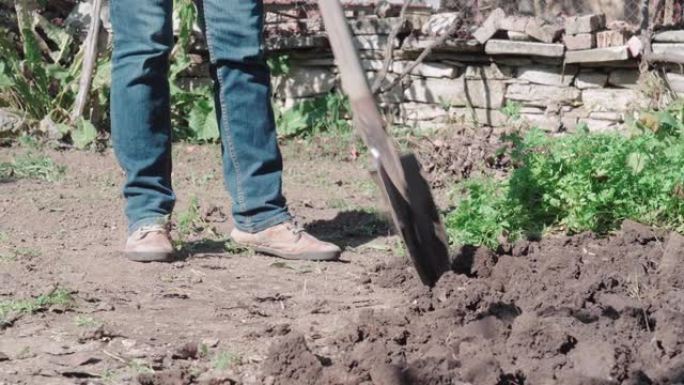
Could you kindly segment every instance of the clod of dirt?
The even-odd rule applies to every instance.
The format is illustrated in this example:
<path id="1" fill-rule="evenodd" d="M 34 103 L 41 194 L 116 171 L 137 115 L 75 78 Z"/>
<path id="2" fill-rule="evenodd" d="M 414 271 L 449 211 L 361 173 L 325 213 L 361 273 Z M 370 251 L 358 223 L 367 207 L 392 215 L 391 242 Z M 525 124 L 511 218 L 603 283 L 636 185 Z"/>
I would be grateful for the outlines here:
<path id="1" fill-rule="evenodd" d="M 652 228 L 648 226 L 639 223 L 632 220 L 624 220 L 621 226 L 621 230 L 623 238 L 626 243 L 633 243 L 637 242 L 643 244 L 656 240 L 657 238 L 656 234 Z"/>
<path id="2" fill-rule="evenodd" d="M 195 342 L 188 342 L 183 345 L 176 350 L 172 355 L 172 359 L 196 359 L 198 356 L 198 344 Z"/>
<path id="3" fill-rule="evenodd" d="M 442 385 L 464 382 L 481 385 L 548 384 L 619 384 L 623 385 L 670 384 L 684 379 L 684 236 L 672 233 L 668 238 L 664 248 L 657 233 L 636 223 L 625 223 L 620 234 L 604 239 L 589 233 L 545 239 L 539 242 L 520 242 L 511 248 L 511 255 L 497 255 L 483 248 L 462 248 L 453 262 L 454 271 L 445 273 L 431 290 L 421 285 L 407 262 L 402 260 L 377 266 L 372 282 L 403 291 L 408 299 L 405 307 L 361 312 L 358 319 L 331 341 L 333 355 L 322 361 L 307 348 L 303 337 L 292 337 L 283 345 L 274 345 L 264 367 L 276 384 L 375 384 L 392 377 L 395 383 Z"/>
<path id="4" fill-rule="evenodd" d="M 140 385 L 191 385 L 194 381 L 194 376 L 183 370 L 167 370 L 153 373 L 142 373 L 138 375 L 137 380 Z"/>
<path id="5" fill-rule="evenodd" d="M 104 325 L 100 325 L 96 328 L 84 331 L 80 336 L 78 340 L 81 343 L 91 340 L 99 340 L 108 341 L 114 338 L 122 336 L 112 330 L 108 327 Z"/>
<path id="6" fill-rule="evenodd" d="M 10 360 L 9 356 L 2 352 L 0 352 L 0 362 L 4 361 L 8 361 Z"/>
<path id="7" fill-rule="evenodd" d="M 678 233 L 672 232 L 670 235 L 665 247 L 662 259 L 659 267 L 659 271 L 664 280 L 660 284 L 678 289 L 684 289 L 684 237 Z"/>
<path id="8" fill-rule="evenodd" d="M 283 338 L 279 343 L 271 347 L 263 368 L 266 375 L 271 376 L 274 380 L 273 385 L 313 385 L 318 384 L 322 374 L 323 366 L 317 357 L 311 352 L 306 343 L 304 336 L 300 334 L 293 334 Z"/>

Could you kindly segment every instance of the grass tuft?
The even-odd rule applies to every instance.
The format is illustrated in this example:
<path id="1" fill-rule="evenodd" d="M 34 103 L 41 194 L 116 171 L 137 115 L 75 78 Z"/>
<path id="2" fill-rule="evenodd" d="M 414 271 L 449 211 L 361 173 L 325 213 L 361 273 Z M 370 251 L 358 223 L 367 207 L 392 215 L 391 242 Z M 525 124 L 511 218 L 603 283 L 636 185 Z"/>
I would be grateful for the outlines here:
<path id="1" fill-rule="evenodd" d="M 66 168 L 57 164 L 50 158 L 44 155 L 38 155 L 31 153 L 16 157 L 13 161 L 0 163 L 0 180 L 9 179 L 34 179 L 45 180 L 51 182 L 59 181 L 64 176 Z"/>

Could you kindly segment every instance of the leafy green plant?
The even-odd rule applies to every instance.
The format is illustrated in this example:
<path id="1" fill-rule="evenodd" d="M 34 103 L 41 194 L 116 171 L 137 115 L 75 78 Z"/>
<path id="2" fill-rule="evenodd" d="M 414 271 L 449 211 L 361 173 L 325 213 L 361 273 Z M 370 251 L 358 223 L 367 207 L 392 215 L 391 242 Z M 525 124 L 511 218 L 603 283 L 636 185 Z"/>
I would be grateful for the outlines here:
<path id="1" fill-rule="evenodd" d="M 644 223 L 684 232 L 684 123 L 684 110 L 678 105 L 662 112 L 644 113 L 635 126 L 637 131 L 630 136 L 613 133 L 594 134 L 582 131 L 562 137 L 551 137 L 538 130 L 534 130 L 522 137 L 513 135 L 508 139 L 513 142 L 512 158 L 517 166 L 504 181 L 489 179 L 468 181 L 458 187 L 460 193 L 457 208 L 446 215 L 445 222 L 453 243 L 496 246 L 502 237 L 513 240 L 522 236 L 537 237 L 548 231 L 558 230 L 573 233 L 590 230 L 602 235 L 614 229 L 625 219 L 630 218 Z"/>
<path id="2" fill-rule="evenodd" d="M 340 93 L 331 93 L 324 96 L 298 103 L 288 110 L 280 111 L 277 115 L 277 125 L 280 135 L 287 138 L 298 137 L 309 137 L 317 135 L 321 133 L 342 134 L 347 134 L 351 132 L 351 125 L 347 119 L 350 113 L 350 108 L 348 99 Z"/>
<path id="3" fill-rule="evenodd" d="M 220 351 L 222 352 L 217 353 L 212 360 L 212 367 L 216 370 L 224 370 L 236 364 L 238 364 L 243 360 L 238 354 L 230 352 L 224 351 Z"/>
<path id="4" fill-rule="evenodd" d="M 267 58 L 267 64 L 269 68 L 271 76 L 283 76 L 289 74 L 291 70 L 290 58 L 289 55 L 283 54 L 271 56 Z"/>
<path id="5" fill-rule="evenodd" d="M 50 292 L 31 299 L 11 300 L 0 302 L 0 324 L 4 322 L 11 313 L 20 314 L 32 314 L 52 306 L 71 306 L 73 303 L 73 298 L 69 292 L 69 291 L 63 288 L 57 288 Z"/>
<path id="6" fill-rule="evenodd" d="M 507 101 L 505 105 L 501 108 L 501 112 L 511 120 L 516 121 L 520 119 L 521 115 L 522 104 L 518 102 L 512 101 Z"/>
<path id="7" fill-rule="evenodd" d="M 39 179 L 51 182 L 59 180 L 64 176 L 66 168 L 57 164 L 50 158 L 44 155 L 37 155 L 32 153 L 28 153 L 24 155 L 16 157 L 13 161 L 0 163 L 0 180 L 5 179 Z"/>

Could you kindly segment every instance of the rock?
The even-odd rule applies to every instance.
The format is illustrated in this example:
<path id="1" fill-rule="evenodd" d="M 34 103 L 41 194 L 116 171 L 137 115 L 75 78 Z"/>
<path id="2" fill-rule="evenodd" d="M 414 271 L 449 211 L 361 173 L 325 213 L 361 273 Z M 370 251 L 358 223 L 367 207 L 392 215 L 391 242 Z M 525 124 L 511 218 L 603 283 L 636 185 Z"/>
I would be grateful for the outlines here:
<path id="1" fill-rule="evenodd" d="M 464 53 L 468 52 L 477 53 L 482 52 L 482 46 L 475 40 L 468 40 L 453 38 L 447 39 L 441 44 L 433 45 L 438 38 L 434 37 L 415 37 L 411 36 L 406 38 L 402 46 L 402 50 L 406 53 L 416 53 L 421 52 L 428 47 L 433 47 L 433 52 Z"/>
<path id="2" fill-rule="evenodd" d="M 475 66 L 470 66 L 466 67 L 465 76 L 468 79 L 478 79 L 501 80 L 507 80 L 512 78 L 511 68 L 506 67 L 501 67 L 494 63 L 489 64 L 491 65 Z"/>
<path id="3" fill-rule="evenodd" d="M 597 31 L 604 28 L 606 24 L 606 20 L 605 15 L 601 14 L 592 14 L 594 15 L 576 16 L 566 17 L 564 23 L 565 33 L 573 35 L 583 33 L 589 33 Z"/>
<path id="4" fill-rule="evenodd" d="M 551 114 L 521 114 L 521 118 L 528 123 L 530 127 L 538 128 L 548 132 L 556 132 L 560 130 L 561 126 L 561 119 L 559 115 Z"/>
<path id="5" fill-rule="evenodd" d="M 404 95 L 405 99 L 409 101 L 438 104 L 446 103 L 450 106 L 467 106 L 498 109 L 502 107 L 504 98 L 505 84 L 503 81 L 490 80 L 485 81 L 479 80 L 467 80 L 462 77 L 455 79 L 420 79 L 414 80 L 410 86 L 406 88 Z"/>
<path id="6" fill-rule="evenodd" d="M 384 50 L 388 44 L 389 36 L 383 35 L 361 35 L 353 37 L 353 42 L 355 46 L 358 50 Z M 394 48 L 399 47 L 399 42 L 395 39 L 392 43 Z"/>
<path id="7" fill-rule="evenodd" d="M 283 37 L 280 36 L 276 37 L 272 37 L 265 40 L 265 50 L 269 52 L 274 52 L 286 50 L 303 49 L 324 49 L 329 47 L 329 43 L 327 37 L 323 36 L 301 36 Z"/>
<path id="8" fill-rule="evenodd" d="M 459 23 L 462 16 L 460 12 L 445 12 L 443 13 L 438 13 L 430 16 L 426 23 L 424 23 L 421 29 L 422 34 L 428 36 L 441 36 L 447 34 L 454 24 Z"/>
<path id="9" fill-rule="evenodd" d="M 668 81 L 673 90 L 674 91 L 678 93 L 684 93 L 684 75 L 678 73 L 670 72 L 666 74 L 666 76 Z"/>
<path id="10" fill-rule="evenodd" d="M 591 341 L 582 341 L 578 342 L 574 349 L 569 354 L 569 359 L 572 363 L 575 374 L 585 377 L 606 381 L 612 381 L 611 373 L 613 368 L 616 364 L 614 347 L 610 343 L 599 340 L 593 340 Z"/>
<path id="11" fill-rule="evenodd" d="M 485 46 L 485 53 L 492 55 L 527 55 L 547 57 L 563 57 L 565 48 L 563 44 L 552 44 L 529 42 L 502 40 L 489 40 Z"/>
<path id="12" fill-rule="evenodd" d="M 362 69 L 366 70 L 367 71 L 381 71 L 384 65 L 384 60 L 383 60 L 361 59 L 360 61 Z M 391 70 L 391 65 L 390 68 Z"/>
<path id="13" fill-rule="evenodd" d="M 665 245 L 663 256 L 658 269 L 662 279 L 661 284 L 669 288 L 684 289 L 684 236 L 674 231 L 671 232 L 667 242 Z"/>
<path id="14" fill-rule="evenodd" d="M 615 122 L 620 122 L 624 121 L 624 114 L 619 112 L 605 111 L 593 111 L 589 113 L 589 118 L 594 119 L 601 120 L 605 120 Z"/>
<path id="15" fill-rule="evenodd" d="M 640 38 L 636 36 L 633 36 L 628 40 L 626 44 L 630 53 L 633 57 L 637 57 L 641 55 L 643 51 L 643 44 Z"/>
<path id="16" fill-rule="evenodd" d="M 578 123 L 586 125 L 589 130 L 589 132 L 596 133 L 614 132 L 619 130 L 620 126 L 618 123 L 612 121 L 592 119 L 580 119 Z"/>
<path id="17" fill-rule="evenodd" d="M 441 107 L 433 104 L 417 103 L 409 102 L 411 103 L 402 103 L 400 106 L 401 113 L 403 118 L 410 121 L 422 120 L 433 120 L 442 118 L 446 119 L 449 115 L 448 111 Z"/>
<path id="18" fill-rule="evenodd" d="M 499 21 L 505 17 L 505 13 L 502 8 L 498 8 L 493 11 L 489 15 L 480 28 L 479 28 L 473 33 L 473 37 L 479 42 L 483 44 L 490 40 L 499 30 Z"/>
<path id="19" fill-rule="evenodd" d="M 596 38 L 594 34 L 590 33 L 581 33 L 583 34 L 569 35 L 564 35 L 563 40 L 565 45 L 568 50 L 578 50 L 591 49 L 596 47 Z"/>
<path id="20" fill-rule="evenodd" d="M 438 63 L 421 63 L 411 70 L 410 74 L 424 77 L 441 78 L 455 78 L 458 74 L 458 69 L 449 65 Z M 391 71 L 398 74 L 402 74 L 413 62 L 403 61 L 396 61 L 392 63 Z"/>
<path id="21" fill-rule="evenodd" d="M 648 103 L 645 97 L 636 91 L 629 89 L 587 89 L 582 92 L 582 101 L 586 109 L 596 111 L 626 111 L 645 107 Z"/>
<path id="22" fill-rule="evenodd" d="M 189 342 L 177 348 L 175 352 L 173 352 L 172 357 L 174 359 L 194 359 L 198 357 L 199 347 L 198 343 L 194 342 Z"/>
<path id="23" fill-rule="evenodd" d="M 330 70 L 322 68 L 310 68 L 295 67 L 288 75 L 283 84 L 284 92 L 287 98 L 300 98 L 330 92 L 336 83 L 336 76 Z"/>
<path id="24" fill-rule="evenodd" d="M 499 29 L 504 30 L 509 32 L 513 32 L 524 33 L 526 30 L 527 24 L 530 22 L 531 18 L 526 16 L 507 16 L 499 21 Z"/>
<path id="25" fill-rule="evenodd" d="M 536 106 L 545 107 L 551 104 L 568 105 L 574 104 L 580 100 L 581 92 L 575 88 L 544 85 L 526 84 L 511 84 L 506 91 L 506 99 L 519 101 L 528 106 Z"/>
<path id="26" fill-rule="evenodd" d="M 663 43 L 684 43 L 684 30 L 673 30 L 669 31 L 665 31 L 654 34 L 653 40 L 654 42 Z"/>
<path id="27" fill-rule="evenodd" d="M 379 94 L 377 97 L 379 102 L 384 103 L 394 104 L 403 102 L 403 89 L 401 85 L 402 84 L 398 84 L 391 89 Z M 382 83 L 382 88 L 389 87 L 390 83 L 398 76 L 392 73 L 388 73 Z M 374 84 L 376 77 L 380 74 L 377 72 L 367 72 L 366 76 L 370 85 Z"/>
<path id="28" fill-rule="evenodd" d="M 660 43 L 653 43 L 652 48 L 653 54 L 657 55 L 661 55 L 670 52 L 684 52 L 684 43 L 674 43 L 670 44 Z"/>
<path id="29" fill-rule="evenodd" d="M 507 34 L 508 38 L 513 41 L 533 41 L 531 40 L 533 39 L 523 32 L 508 31 Z"/>
<path id="30" fill-rule="evenodd" d="M 451 116 L 451 120 L 479 126 L 483 125 L 493 127 L 500 127 L 505 126 L 508 122 L 508 117 L 499 110 L 498 109 L 470 108 L 451 108 L 449 112 Z"/>
<path id="31" fill-rule="evenodd" d="M 611 72 L 608 79 L 608 84 L 620 88 L 624 88 L 637 89 L 640 75 L 638 69 L 619 69 Z"/>
<path id="32" fill-rule="evenodd" d="M 389 35 L 393 29 L 401 20 L 399 17 L 379 18 L 375 16 L 369 16 L 356 19 L 348 19 L 349 25 L 351 30 L 354 35 Z M 399 27 L 399 34 L 409 32 L 410 28 L 410 23 L 406 21 Z"/>
<path id="33" fill-rule="evenodd" d="M 2 352 L 0 352 L 0 362 L 7 361 L 11 360 L 10 359 L 8 355 Z"/>
<path id="34" fill-rule="evenodd" d="M 558 86 L 571 86 L 578 68 L 572 66 L 566 67 L 563 71 L 563 67 L 537 66 L 519 67 L 517 78 L 528 81 L 532 83 L 538 84 Z"/>
<path id="35" fill-rule="evenodd" d="M 598 48 L 595 49 L 572 51 L 568 51 L 565 56 L 565 63 L 581 63 L 602 62 L 621 61 L 629 59 L 629 52 L 625 46 L 620 47 Z"/>
<path id="36" fill-rule="evenodd" d="M 538 18 L 534 18 L 529 21 L 524 32 L 528 35 L 537 40 L 547 43 L 552 43 L 558 40 L 562 34 L 563 28 L 558 25 L 545 22 L 543 19 Z"/>
<path id="37" fill-rule="evenodd" d="M 622 46 L 626 44 L 627 36 L 624 32 L 620 31 L 603 31 L 596 34 L 596 44 L 598 48 L 615 47 Z"/>
<path id="38" fill-rule="evenodd" d="M 577 76 L 575 80 L 575 87 L 580 89 L 601 88 L 605 86 L 608 78 L 608 74 L 606 73 L 590 71 L 581 71 Z"/>
<path id="39" fill-rule="evenodd" d="M 22 122 L 21 117 L 10 111 L 0 108 L 0 137 L 2 137 L 4 133 L 10 133 L 15 131 L 19 129 Z"/>

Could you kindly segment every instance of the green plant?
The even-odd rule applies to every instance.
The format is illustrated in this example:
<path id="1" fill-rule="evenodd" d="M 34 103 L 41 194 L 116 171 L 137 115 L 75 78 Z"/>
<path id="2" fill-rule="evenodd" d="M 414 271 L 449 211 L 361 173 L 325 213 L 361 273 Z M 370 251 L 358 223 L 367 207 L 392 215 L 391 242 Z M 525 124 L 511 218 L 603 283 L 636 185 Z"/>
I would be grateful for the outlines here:
<path id="1" fill-rule="evenodd" d="M 90 316 L 83 315 L 79 315 L 75 317 L 74 322 L 78 327 L 87 327 L 87 328 L 100 326 L 101 322 Z"/>
<path id="2" fill-rule="evenodd" d="M 232 366 L 240 363 L 242 359 L 241 359 L 240 355 L 230 352 L 222 351 L 217 353 L 212 360 L 212 367 L 216 370 L 224 370 Z"/>
<path id="3" fill-rule="evenodd" d="M 522 137 L 513 135 L 508 139 L 513 143 L 512 158 L 517 166 L 505 180 L 486 179 L 469 181 L 457 186 L 460 192 L 457 207 L 446 216 L 445 221 L 451 240 L 456 243 L 496 246 L 502 237 L 513 240 L 522 236 L 537 237 L 547 231 L 558 230 L 573 233 L 590 230 L 602 235 L 614 229 L 625 219 L 630 218 L 648 224 L 684 232 L 684 119 L 684 110 L 679 103 L 666 111 L 643 113 L 635 125 L 635 133 L 629 136 L 613 133 L 594 134 L 582 131 L 562 137 L 551 137 L 538 130 L 534 130 Z"/>
<path id="4" fill-rule="evenodd" d="M 59 180 L 64 176 L 66 168 L 57 164 L 50 158 L 44 155 L 37 155 L 32 153 L 28 153 L 24 155 L 16 157 L 13 161 L 0 163 L 0 180 L 5 179 L 10 179 L 14 178 L 19 179 L 27 178 L 32 179 L 40 179 L 52 182 Z"/>
<path id="5" fill-rule="evenodd" d="M 290 59 L 289 55 L 283 54 L 268 57 L 267 62 L 270 72 L 272 76 L 283 76 L 288 74 L 291 72 L 291 68 Z"/>
<path id="6" fill-rule="evenodd" d="M 509 100 L 505 102 L 507 103 L 501 108 L 501 112 L 511 120 L 516 121 L 520 119 L 521 115 L 522 104 L 518 102 Z"/>
<path id="7" fill-rule="evenodd" d="M 189 205 L 186 210 L 185 210 L 178 214 L 177 229 L 179 234 L 179 238 L 182 240 L 197 232 L 201 231 L 207 226 L 201 215 L 199 203 L 197 197 L 192 197 Z"/>
<path id="8" fill-rule="evenodd" d="M 343 134 L 344 135 L 351 133 L 351 126 L 347 118 L 350 113 L 350 107 L 348 99 L 343 95 L 339 93 L 331 93 L 324 96 L 298 103 L 288 110 L 278 111 L 276 115 L 278 131 L 282 137 L 292 138 L 293 137 L 301 137 L 308 138 L 325 132 L 335 135 Z"/>
<path id="9" fill-rule="evenodd" d="M 0 304 L 0 324 L 4 323 L 6 319 L 11 313 L 20 314 L 32 314 L 52 306 L 60 305 L 63 306 L 71 306 L 73 303 L 73 299 L 68 290 L 61 288 L 57 288 L 47 293 L 34 298 L 28 299 L 1 301 Z"/>

